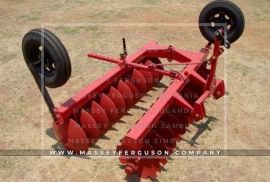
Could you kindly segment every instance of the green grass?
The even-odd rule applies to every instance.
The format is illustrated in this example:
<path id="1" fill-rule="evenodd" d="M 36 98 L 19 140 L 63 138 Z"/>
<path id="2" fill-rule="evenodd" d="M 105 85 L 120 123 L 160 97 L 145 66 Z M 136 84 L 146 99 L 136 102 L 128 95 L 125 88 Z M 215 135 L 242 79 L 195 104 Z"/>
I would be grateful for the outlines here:
<path id="1" fill-rule="evenodd" d="M 54 28 L 62 33 L 71 35 L 78 34 L 80 30 L 79 29 L 78 27 L 63 26 L 59 26 L 59 27 Z"/>
<path id="2" fill-rule="evenodd" d="M 149 4 L 157 4 L 159 2 L 156 0 L 143 0 L 144 3 Z"/>
<path id="3" fill-rule="evenodd" d="M 4 63 L 9 61 L 17 57 L 17 53 L 10 53 L 2 55 L 0 60 L 2 60 L 0 61 Z"/>
<path id="4" fill-rule="evenodd" d="M 104 11 L 94 12 L 87 15 L 87 17 L 95 18 L 110 19 L 112 18 L 110 17 L 114 17 L 115 13 L 115 12 L 114 10 L 110 10 L 108 11 Z"/>
<path id="5" fill-rule="evenodd" d="M 230 63 L 234 66 L 231 66 L 235 69 L 236 69 L 237 72 L 240 72 L 243 77 L 249 76 L 252 72 L 253 70 L 254 69 L 243 64 L 236 62 Z"/>
<path id="6" fill-rule="evenodd" d="M 39 21 L 41 20 L 42 12 L 43 11 L 39 11 L 33 10 L 29 12 L 18 17 L 18 21 L 21 22 L 25 23 L 28 22 L 26 23 Z"/>

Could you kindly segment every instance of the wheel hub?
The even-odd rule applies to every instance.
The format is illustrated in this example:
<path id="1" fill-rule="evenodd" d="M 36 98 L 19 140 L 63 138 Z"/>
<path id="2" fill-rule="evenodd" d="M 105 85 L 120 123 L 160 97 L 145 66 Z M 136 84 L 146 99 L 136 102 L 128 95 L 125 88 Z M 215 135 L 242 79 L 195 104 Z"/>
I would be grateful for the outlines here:
<path id="1" fill-rule="evenodd" d="M 228 33 L 231 28 L 232 23 L 232 19 L 226 14 L 223 12 L 220 13 L 216 14 L 216 15 L 211 17 L 210 20 L 213 29 L 216 30 L 219 28 L 225 29 L 223 28 L 225 27 L 221 25 L 217 25 L 217 24 L 221 24 L 225 23 L 227 24 L 226 28 L 227 26 L 227 31 Z"/>

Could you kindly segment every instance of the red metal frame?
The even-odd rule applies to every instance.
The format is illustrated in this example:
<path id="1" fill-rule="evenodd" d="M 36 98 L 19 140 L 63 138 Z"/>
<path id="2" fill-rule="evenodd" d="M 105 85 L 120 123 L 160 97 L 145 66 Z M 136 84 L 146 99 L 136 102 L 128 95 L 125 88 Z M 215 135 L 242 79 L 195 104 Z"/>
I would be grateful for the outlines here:
<path id="1" fill-rule="evenodd" d="M 215 75 L 218 57 L 225 51 L 220 46 L 220 40 L 216 38 L 214 44 L 213 53 L 211 57 L 207 59 L 211 49 L 209 44 L 197 52 L 179 50 L 171 46 L 166 47 L 161 45 L 154 41 L 149 42 L 138 51 L 128 57 L 125 53 L 118 59 L 92 53 L 88 53 L 88 57 L 118 64 L 116 66 L 84 89 L 79 92 L 60 106 L 53 109 L 56 118 L 53 125 L 56 134 L 59 140 L 66 148 L 74 150 L 78 153 L 78 150 L 88 150 L 88 143 L 75 143 L 69 142 L 69 138 L 82 140 L 93 139 L 92 144 L 98 141 L 98 136 L 107 132 L 108 128 L 117 121 L 111 122 L 109 127 L 97 128 L 86 129 L 79 126 L 85 123 L 94 125 L 101 124 L 109 124 L 108 118 L 105 113 L 97 115 L 86 112 L 85 109 L 90 107 L 99 108 L 104 112 L 102 108 L 95 100 L 96 95 L 102 93 L 105 100 L 105 107 L 124 108 L 125 112 L 136 103 L 136 99 L 126 100 L 117 99 L 113 101 L 104 95 L 110 89 L 109 93 L 118 92 L 113 86 L 120 83 L 119 78 L 123 79 L 131 71 L 135 73 L 138 69 L 143 78 L 151 73 L 149 78 L 160 78 L 159 75 L 167 76 L 172 78 L 172 82 L 164 92 L 126 135 L 121 141 L 121 145 L 117 146 L 117 151 L 124 150 L 130 151 L 168 149 L 171 153 L 172 150 L 181 139 L 181 135 L 185 134 L 185 128 L 172 128 L 173 125 L 179 123 L 187 125 L 193 121 L 198 121 L 202 119 L 206 116 L 204 101 L 208 98 L 213 95 L 216 100 L 225 94 L 225 89 L 223 80 L 217 79 Z M 156 171 L 161 171 L 160 163 L 166 164 L 166 158 L 160 157 L 151 161 L 152 165 L 151 169 L 144 169 L 150 162 L 139 157 L 135 160 L 122 155 L 119 159 L 121 163 L 126 165 L 125 170 L 127 174 L 140 173 L 140 177 L 145 178 L 149 175 L 152 177 L 156 177 Z M 180 65 L 186 65 L 183 70 L 177 71 L 167 71 L 161 68 L 161 64 L 150 61 L 150 64 L 138 64 L 149 58 L 166 58 L 170 62 L 174 60 Z M 157 138 L 164 139 L 172 139 L 173 143 L 166 143 L 152 144 L 145 142 L 146 138 L 152 140 Z M 184 109 L 188 113 L 176 113 L 172 115 L 166 110 L 174 107 Z M 122 82 L 122 86 L 117 89 L 123 93 L 131 93 L 131 88 Z M 155 84 L 147 83 L 146 87 L 141 88 L 140 92 L 144 93 Z M 195 93 L 198 97 L 190 98 L 181 95 L 190 93 Z M 161 130 L 160 125 L 164 123 L 172 125 L 168 128 Z M 118 115 L 112 116 L 118 119 L 123 116 L 123 112 Z M 135 161 L 140 159 L 140 165 Z M 77 111 L 83 112 L 79 116 Z M 211 68 L 206 68 L 208 64 Z M 169 63 L 163 65 L 171 64 Z"/>
<path id="2" fill-rule="evenodd" d="M 211 95 L 214 94 L 215 98 L 223 97 L 224 93 L 224 84 L 222 80 L 216 80 L 215 75 L 217 60 L 224 50 L 220 46 L 220 42 L 217 38 L 214 45 L 213 56 L 208 60 L 208 64 L 211 64 L 210 74 L 207 80 L 203 78 L 196 72 L 200 66 L 204 63 L 210 50 L 209 45 L 197 52 L 185 51 L 175 49 L 171 46 L 167 47 L 159 45 L 154 41 L 150 42 L 144 46 L 137 52 L 126 58 L 124 60 L 112 58 L 92 53 L 88 53 L 88 57 L 119 64 L 98 79 L 60 106 L 53 109 L 57 119 L 56 123 L 61 125 L 68 118 L 73 114 L 76 109 L 81 108 L 88 102 L 93 99 L 93 93 L 100 93 L 109 86 L 114 83 L 115 79 L 118 79 L 132 68 L 137 68 L 151 72 L 161 74 L 175 79 L 173 83 L 170 85 L 170 89 L 165 92 L 168 94 L 174 95 L 180 91 L 190 79 L 192 81 L 203 87 L 204 93 L 197 101 L 194 106 L 192 106 L 185 104 L 178 98 L 175 102 L 189 108 L 194 111 L 195 119 L 201 120 L 204 116 L 202 106 L 204 100 Z M 185 69 L 180 72 L 172 71 L 165 71 L 154 66 L 148 66 L 137 64 L 146 57 L 151 57 L 166 58 L 170 61 L 174 60 L 180 63 L 184 63 L 187 65 L 193 64 L 196 66 L 186 66 Z M 171 103 L 173 96 L 163 101 L 169 103 Z"/>
<path id="3" fill-rule="evenodd" d="M 187 125 L 193 121 L 198 121 L 202 119 L 206 116 L 204 101 L 209 97 L 214 95 L 215 100 L 223 96 L 225 92 L 224 82 L 220 79 L 216 79 L 215 74 L 218 58 L 224 51 L 220 46 L 220 41 L 216 38 L 214 45 L 213 55 L 207 62 L 212 67 L 208 70 L 204 61 L 207 57 L 209 53 L 210 47 L 206 46 L 205 48 L 201 49 L 199 53 L 193 53 L 189 52 L 184 54 L 184 60 L 187 65 L 178 75 L 182 77 L 173 77 L 175 78 L 169 86 L 151 107 L 129 131 L 124 138 L 120 140 L 121 145 L 117 146 L 117 151 L 157 151 L 161 149 L 171 151 L 181 139 L 181 135 L 185 134 L 185 127 L 180 129 L 173 128 L 173 125 L 178 123 L 187 124 Z M 120 162 L 125 165 L 125 170 L 126 174 L 139 173 L 141 178 L 147 178 L 148 175 L 154 178 L 156 177 L 156 171 L 161 171 L 160 163 L 166 164 L 167 159 L 161 156 L 156 156 L 155 160 L 145 158 L 141 156 L 132 156 L 128 152 L 129 156 L 124 155 L 119 158 Z M 174 106 L 184 109 L 189 112 L 185 115 L 179 113 L 175 114 L 177 118 L 171 118 L 175 121 L 170 121 L 170 118 L 165 119 L 164 123 L 170 125 L 169 128 L 165 128 L 161 129 L 160 125 L 161 119 L 164 115 L 168 117 L 167 109 Z M 194 92 L 199 94 L 199 96 L 196 100 L 192 99 L 188 99 L 181 96 L 182 91 L 187 87 L 187 89 L 193 89 L 192 86 L 187 84 L 192 81 L 196 85 Z M 181 63 L 181 59 L 183 56 L 179 56 L 178 51 L 176 56 L 167 57 L 170 61 L 171 57 Z M 154 138 L 152 137 L 163 139 L 158 143 L 148 141 Z M 158 135 L 155 133 L 156 127 L 162 130 Z M 193 66 L 189 66 L 187 64 L 200 63 Z M 161 56 L 164 54 L 160 53 L 159 54 L 155 54 L 155 56 Z M 166 139 L 173 139 L 173 141 L 168 142 Z M 149 172 L 140 172 L 144 170 Z M 152 165 L 147 165 L 152 162 Z"/>
<path id="4" fill-rule="evenodd" d="M 182 71 L 181 77 L 173 76 L 172 72 L 158 70 L 154 69 L 152 70 L 148 68 L 150 72 L 151 71 L 166 75 L 175 78 L 171 84 L 159 98 L 136 124 L 141 126 L 140 127 L 134 126 L 135 130 L 131 129 L 125 137 L 129 141 L 134 141 L 124 144 L 134 149 L 136 144 L 140 144 L 135 141 L 144 138 L 151 128 L 148 126 L 153 126 L 157 121 L 163 114 L 164 110 L 166 110 L 170 105 L 175 104 L 181 108 L 185 108 L 189 110 L 192 118 L 197 121 L 202 120 L 205 116 L 204 101 L 209 97 L 214 94 L 216 99 L 217 99 L 223 96 L 225 91 L 224 86 L 223 80 L 216 80 L 215 76 L 215 72 L 218 58 L 224 50 L 219 46 L 220 40 L 216 39 L 214 50 L 214 54 L 208 61 L 211 65 L 210 74 L 208 79 L 206 80 L 200 76 L 197 72 L 198 68 L 203 64 L 209 52 L 210 46 L 205 46 L 207 47 L 201 49 L 199 53 L 189 52 L 184 52 L 185 57 L 184 62 L 187 60 L 191 60 L 186 64 L 193 63 L 201 63 L 194 66 L 186 66 Z M 203 93 L 196 101 L 193 105 L 190 104 L 179 94 L 188 81 L 194 82 L 202 87 Z M 173 59 L 179 59 L 176 61 L 182 62 L 181 59 L 184 56 L 179 56 L 178 51 L 177 54 Z M 159 54 L 153 54 L 156 56 L 165 56 L 163 53 L 159 52 Z M 146 66 L 138 66 L 140 69 Z M 147 56 L 153 56 L 148 53 Z M 161 111 L 159 112 L 152 112 L 154 111 Z M 160 46 L 156 46 L 157 48 Z"/>

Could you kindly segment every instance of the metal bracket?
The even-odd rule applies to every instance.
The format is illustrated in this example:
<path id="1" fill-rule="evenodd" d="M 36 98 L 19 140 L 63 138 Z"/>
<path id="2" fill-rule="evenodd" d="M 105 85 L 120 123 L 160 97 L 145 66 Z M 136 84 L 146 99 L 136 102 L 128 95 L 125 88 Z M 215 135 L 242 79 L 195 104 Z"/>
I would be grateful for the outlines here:
<path id="1" fill-rule="evenodd" d="M 166 59 L 170 62 L 172 61 L 172 56 L 173 58 L 172 54 L 173 52 L 172 45 L 169 45 L 168 50 L 169 54 L 169 58 Z"/>
<path id="2" fill-rule="evenodd" d="M 223 30 L 219 29 L 220 30 L 216 30 L 214 33 L 214 34 L 218 39 L 220 41 L 224 40 L 224 47 L 228 49 L 230 48 L 230 42 L 226 39 L 225 38 L 223 34 Z"/>
<path id="3" fill-rule="evenodd" d="M 44 79 L 44 76 L 40 75 L 34 67 L 35 64 L 37 64 L 36 62 L 34 63 L 28 65 L 28 66 L 32 74 L 39 89 L 45 101 L 52 116 L 55 121 L 57 120 L 54 110 L 53 110 L 55 107 L 53 102 L 44 84 L 42 86 L 41 81 L 41 79 Z M 40 62 L 42 61 L 37 61 Z"/>

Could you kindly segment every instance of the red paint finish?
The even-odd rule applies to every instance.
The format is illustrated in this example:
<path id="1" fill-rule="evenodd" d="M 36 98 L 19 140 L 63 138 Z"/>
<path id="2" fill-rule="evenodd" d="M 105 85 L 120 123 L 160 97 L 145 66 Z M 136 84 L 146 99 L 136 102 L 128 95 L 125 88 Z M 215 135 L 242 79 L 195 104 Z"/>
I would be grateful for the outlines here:
<path id="1" fill-rule="evenodd" d="M 163 46 L 153 41 L 143 46 L 140 50 L 129 56 L 123 55 L 118 59 L 92 53 L 87 53 L 88 57 L 105 61 L 117 64 L 116 66 L 91 84 L 86 87 L 60 106 L 54 109 L 57 120 L 53 124 L 56 135 L 62 144 L 68 149 L 76 151 L 83 150 L 88 150 L 88 145 L 98 142 L 98 135 L 104 135 L 112 125 L 113 125 L 146 93 L 154 87 L 162 76 L 167 76 L 172 78 L 172 82 L 151 107 L 121 140 L 121 145 L 117 146 L 118 151 L 124 150 L 131 151 L 164 151 L 169 150 L 169 155 L 176 146 L 176 142 L 181 141 L 183 135 L 186 131 L 186 127 L 193 121 L 198 121 L 202 119 L 206 116 L 204 101 L 212 95 L 216 100 L 225 94 L 225 88 L 223 80 L 215 78 L 218 57 L 225 51 L 220 46 L 220 41 L 216 39 L 214 45 L 213 54 L 207 61 L 207 57 L 210 51 L 210 46 L 206 46 L 198 52 L 184 51 L 171 46 Z M 161 170 L 160 162 L 164 165 L 168 160 L 164 157 L 159 157 L 155 155 L 154 158 L 148 158 L 144 155 L 131 158 L 122 155 L 119 159 L 121 163 L 126 165 L 125 171 L 128 175 L 136 173 L 142 178 L 152 177 L 156 177 L 156 172 Z M 170 71 L 164 70 L 163 67 L 171 64 L 177 64 L 185 65 L 184 70 Z M 67 143 L 68 139 L 86 141 L 90 139 L 95 141 L 88 143 Z M 165 58 L 170 62 L 165 64 L 154 62 L 158 58 Z M 83 125 L 90 125 L 89 128 L 83 128 Z M 207 69 L 207 64 L 211 64 L 211 68 Z M 78 111 L 84 111 L 79 114 Z"/>

